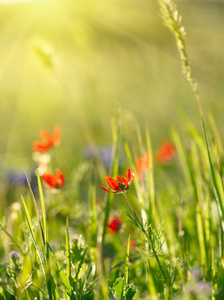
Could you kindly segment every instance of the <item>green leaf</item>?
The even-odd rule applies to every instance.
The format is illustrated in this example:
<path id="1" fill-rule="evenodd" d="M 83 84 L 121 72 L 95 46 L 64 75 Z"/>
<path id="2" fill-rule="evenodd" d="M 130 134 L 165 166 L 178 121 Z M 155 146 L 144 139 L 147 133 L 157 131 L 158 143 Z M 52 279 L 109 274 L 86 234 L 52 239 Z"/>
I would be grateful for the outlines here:
<path id="1" fill-rule="evenodd" d="M 82 255 L 79 263 L 78 266 L 75 278 L 76 278 L 77 281 L 80 277 L 79 276 L 79 274 L 82 270 L 83 265 L 85 257 L 87 250 L 87 249 L 86 247 L 82 253 Z"/>
<path id="2" fill-rule="evenodd" d="M 78 280 L 82 278 L 86 271 L 88 267 L 88 265 L 84 263 L 85 264 L 82 264 L 81 268 L 80 268 L 78 276 Z"/>
<path id="3" fill-rule="evenodd" d="M 132 284 L 130 284 L 126 287 L 124 295 L 124 300 L 129 300 L 133 299 L 133 298 L 137 291 L 136 290 L 135 286 Z"/>
<path id="4" fill-rule="evenodd" d="M 124 284 L 124 280 L 121 276 L 119 279 L 118 277 L 113 285 L 113 290 L 112 288 L 113 296 L 114 296 L 116 300 L 123 300 Z"/>

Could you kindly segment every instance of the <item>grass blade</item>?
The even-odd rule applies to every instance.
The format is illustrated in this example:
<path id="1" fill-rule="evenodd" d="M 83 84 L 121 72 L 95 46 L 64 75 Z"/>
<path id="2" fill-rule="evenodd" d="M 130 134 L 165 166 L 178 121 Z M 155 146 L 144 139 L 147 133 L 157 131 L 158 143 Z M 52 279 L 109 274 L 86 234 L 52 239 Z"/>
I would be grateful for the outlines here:
<path id="1" fill-rule="evenodd" d="M 38 186 L 40 199 L 42 211 L 43 223 L 44 240 L 45 244 L 46 243 L 48 242 L 48 234 L 47 221 L 45 205 L 43 194 L 42 186 L 38 170 L 36 170 L 37 176 Z"/>
<path id="2" fill-rule="evenodd" d="M 209 146 L 208 141 L 207 133 L 206 131 L 204 119 L 202 117 L 202 124 L 204 136 L 207 152 L 208 157 L 209 161 L 210 169 L 212 177 L 212 180 L 214 188 L 214 192 L 217 200 L 217 204 L 219 209 L 220 217 L 222 221 L 222 228 L 224 224 L 224 216 L 223 199 L 223 195 L 222 182 L 220 177 L 217 173 L 213 165 L 213 163 Z"/>
<path id="3" fill-rule="evenodd" d="M 116 176 L 118 172 L 119 162 L 119 146 L 120 126 L 120 119 L 118 119 L 112 118 L 111 122 L 112 122 L 113 143 L 113 153 L 111 163 L 112 173 L 112 177 L 114 177 Z M 102 241 L 102 245 L 104 244 L 104 240 L 107 226 L 106 226 L 109 216 L 113 201 L 114 197 L 114 195 L 113 193 L 109 193 L 109 196 L 107 193 L 107 199 L 105 213 L 105 217 L 103 227 Z"/>
<path id="4" fill-rule="evenodd" d="M 126 258 L 125 271 L 125 284 L 127 287 L 128 283 L 128 279 L 129 265 L 129 261 L 130 245 L 130 240 L 131 234 L 129 234 L 127 248 Z"/>
<path id="5" fill-rule="evenodd" d="M 72 288 L 67 277 L 66 276 L 61 266 L 54 253 L 49 244 L 47 244 L 48 247 L 52 255 L 55 262 L 60 276 L 64 287 L 66 288 L 66 291 L 70 296 L 72 292 Z"/>
<path id="6" fill-rule="evenodd" d="M 26 220 L 27 220 L 28 228 L 30 232 L 32 240 L 37 252 L 38 256 L 39 257 L 41 266 L 42 266 L 43 272 L 45 279 L 46 279 L 45 269 L 44 264 L 44 260 L 43 262 L 42 256 L 38 247 L 37 241 L 36 241 L 32 227 L 31 223 L 31 219 L 29 214 L 27 206 L 23 197 L 24 196 L 21 196 L 24 208 Z"/>
<path id="7" fill-rule="evenodd" d="M 96 249 L 97 245 L 97 236 L 98 232 L 97 223 L 97 219 L 96 200 L 96 187 L 94 174 L 94 170 L 95 169 L 91 168 L 91 176 L 89 188 L 89 192 L 90 212 L 91 221 L 90 228 L 90 250 L 91 260 L 92 264 L 96 263 L 96 259 L 97 251 Z"/>
<path id="8" fill-rule="evenodd" d="M 71 263 L 70 250 L 70 246 L 69 229 L 69 222 L 68 217 L 67 215 L 66 222 L 66 252 L 67 268 L 67 276 L 68 280 L 70 283 L 71 285 Z"/>

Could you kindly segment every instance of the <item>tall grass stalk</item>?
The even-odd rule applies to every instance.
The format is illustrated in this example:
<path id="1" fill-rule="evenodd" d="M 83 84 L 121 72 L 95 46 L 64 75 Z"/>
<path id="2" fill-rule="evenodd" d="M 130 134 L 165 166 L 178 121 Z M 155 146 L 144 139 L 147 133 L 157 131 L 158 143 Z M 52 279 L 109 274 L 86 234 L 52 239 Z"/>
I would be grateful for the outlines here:
<path id="1" fill-rule="evenodd" d="M 189 83 L 192 89 L 196 99 L 198 106 L 200 115 L 202 116 L 203 112 L 202 108 L 197 84 L 192 76 L 192 72 L 190 63 L 188 57 L 186 47 L 186 31 L 182 23 L 182 17 L 179 13 L 176 5 L 173 0 L 158 0 L 160 8 L 161 17 L 163 20 L 165 25 L 175 37 L 177 47 L 180 57 L 182 68 L 182 72 L 186 79 Z"/>
<path id="2" fill-rule="evenodd" d="M 113 141 L 113 153 L 111 163 L 111 171 L 112 177 L 115 177 L 118 172 L 119 162 L 119 150 L 120 130 L 120 120 L 119 115 L 115 120 L 114 116 L 111 120 L 112 125 Z M 106 201 L 105 216 L 103 225 L 102 242 L 102 246 L 104 245 L 104 241 L 107 227 L 106 224 L 107 224 L 114 197 L 114 194 L 110 194 L 112 193 L 106 195 Z"/>

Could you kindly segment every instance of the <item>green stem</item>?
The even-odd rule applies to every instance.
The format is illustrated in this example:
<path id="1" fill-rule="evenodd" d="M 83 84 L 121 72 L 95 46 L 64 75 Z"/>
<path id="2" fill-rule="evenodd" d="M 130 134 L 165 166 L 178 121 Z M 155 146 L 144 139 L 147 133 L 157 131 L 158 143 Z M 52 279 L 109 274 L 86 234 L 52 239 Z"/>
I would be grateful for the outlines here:
<path id="1" fill-rule="evenodd" d="M 164 278 L 166 284 L 167 281 L 167 278 L 164 271 L 160 261 L 158 255 L 155 250 L 153 246 L 154 245 L 150 245 L 152 246 L 153 253 L 157 262 L 158 265 Z"/>
<path id="2" fill-rule="evenodd" d="M 126 192 L 121 193 L 123 194 L 126 200 L 134 215 L 134 216 L 141 227 L 142 227 L 142 224 L 137 215 L 128 197 L 126 193 Z"/>
<path id="3" fill-rule="evenodd" d="M 158 265 L 163 276 L 166 284 L 167 281 L 167 278 L 160 261 L 157 253 L 153 245 L 149 235 L 148 234 L 144 227 L 142 223 L 139 219 L 129 199 L 126 193 L 126 192 L 121 193 L 123 194 L 126 200 L 134 215 L 134 216 L 139 224 L 141 229 L 146 237 L 150 245 Z"/>

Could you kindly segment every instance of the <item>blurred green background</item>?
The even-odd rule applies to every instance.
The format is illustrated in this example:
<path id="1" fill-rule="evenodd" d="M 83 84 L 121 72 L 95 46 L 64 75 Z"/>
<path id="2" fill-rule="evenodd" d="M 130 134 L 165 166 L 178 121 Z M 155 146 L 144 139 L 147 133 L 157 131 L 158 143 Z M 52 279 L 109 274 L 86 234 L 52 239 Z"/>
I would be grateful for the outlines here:
<path id="1" fill-rule="evenodd" d="M 180 62 L 174 38 L 163 25 L 159 15 L 158 2 L 150 0 L 110 0 L 106 1 L 92 0 L 48 0 L 28 2 L 0 2 L 0 125 L 1 129 L 0 144 L 1 164 L 6 167 L 11 166 L 18 168 L 29 165 L 31 160 L 32 142 L 39 139 L 39 130 L 45 129 L 51 132 L 56 124 L 62 127 L 62 144 L 59 150 L 69 163 L 75 163 L 81 155 L 82 149 L 86 144 L 93 142 L 100 146 L 111 144 L 112 140 L 110 117 L 120 106 L 123 125 L 122 134 L 130 134 L 136 121 L 143 127 L 147 121 L 152 137 L 153 143 L 158 144 L 163 140 L 169 138 L 169 130 L 172 125 L 182 126 L 180 115 L 183 110 L 194 123 L 199 124 L 198 112 L 193 93 L 181 73 Z M 224 133 L 223 113 L 224 47 L 224 2 L 220 1 L 176 1 L 187 32 L 187 48 L 194 78 L 198 84 L 203 106 L 206 112 L 211 112 L 214 116 L 219 129 Z"/>

